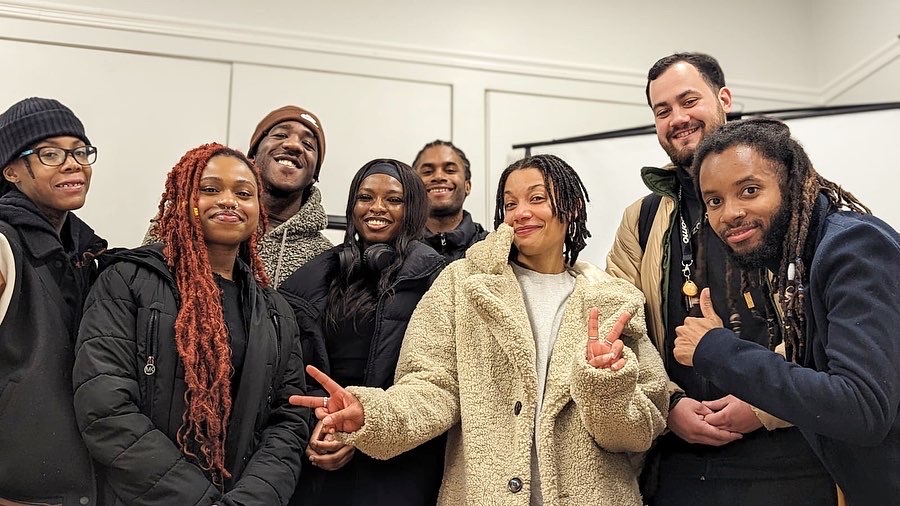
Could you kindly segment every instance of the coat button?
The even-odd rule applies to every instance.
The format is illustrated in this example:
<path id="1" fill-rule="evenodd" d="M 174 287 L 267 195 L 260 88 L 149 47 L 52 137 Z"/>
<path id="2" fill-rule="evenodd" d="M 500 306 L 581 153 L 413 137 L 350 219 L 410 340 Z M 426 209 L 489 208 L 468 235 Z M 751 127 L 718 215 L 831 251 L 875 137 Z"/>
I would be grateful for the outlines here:
<path id="1" fill-rule="evenodd" d="M 509 480 L 508 484 L 508 488 L 511 492 L 516 493 L 521 492 L 523 484 L 521 479 L 516 477 Z"/>
<path id="2" fill-rule="evenodd" d="M 515 405 L 514 406 L 514 413 L 517 417 L 520 413 L 522 408 L 522 404 L 520 401 L 516 401 Z"/>

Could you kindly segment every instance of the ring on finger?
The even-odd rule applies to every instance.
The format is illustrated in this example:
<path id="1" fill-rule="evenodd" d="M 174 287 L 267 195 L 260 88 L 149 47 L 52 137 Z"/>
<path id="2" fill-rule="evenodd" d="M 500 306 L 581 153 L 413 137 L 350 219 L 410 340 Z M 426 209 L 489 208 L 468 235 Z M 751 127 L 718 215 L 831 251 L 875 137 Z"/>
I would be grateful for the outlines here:
<path id="1" fill-rule="evenodd" d="M 327 397 L 323 397 L 323 408 L 327 409 L 329 400 L 329 397 L 325 396 Z"/>
<path id="2" fill-rule="evenodd" d="M 608 339 L 604 337 L 603 339 L 603 343 L 607 345 L 611 348 L 612 348 L 613 344 L 614 343 L 608 340 Z"/>

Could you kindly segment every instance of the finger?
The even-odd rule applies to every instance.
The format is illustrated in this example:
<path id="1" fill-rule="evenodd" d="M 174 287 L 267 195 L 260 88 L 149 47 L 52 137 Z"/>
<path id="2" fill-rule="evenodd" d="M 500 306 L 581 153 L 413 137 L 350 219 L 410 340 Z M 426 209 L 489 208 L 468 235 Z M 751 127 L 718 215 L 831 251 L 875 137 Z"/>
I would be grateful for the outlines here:
<path id="1" fill-rule="evenodd" d="M 728 405 L 730 400 L 727 396 L 722 398 L 714 400 L 708 401 L 703 401 L 702 404 L 708 407 L 714 411 L 718 411 L 722 409 Z"/>
<path id="2" fill-rule="evenodd" d="M 323 405 L 323 397 L 319 396 L 311 396 L 291 395 L 288 400 L 291 405 L 300 406 L 310 408 L 321 408 Z"/>
<path id="3" fill-rule="evenodd" d="M 309 375 L 314 379 L 332 396 L 334 396 L 342 390 L 342 387 L 323 372 L 311 365 L 307 365 L 306 370 Z M 308 406 L 312 408 L 316 406 Z"/>
<path id="4" fill-rule="evenodd" d="M 598 338 L 599 334 L 598 327 L 599 327 L 598 320 L 599 311 L 597 307 L 593 307 L 589 309 L 588 326 L 588 338 Z"/>
<path id="5" fill-rule="evenodd" d="M 700 296 L 700 306 L 702 314 L 705 318 L 719 320 L 718 316 L 715 312 L 711 299 L 710 293 L 710 289 L 707 287 L 702 290 Z"/>
<path id="6" fill-rule="evenodd" d="M 704 418 L 716 412 L 708 407 L 701 403 L 698 403 L 694 412 L 702 419 L 706 419 Z"/>
<path id="7" fill-rule="evenodd" d="M 349 462 L 353 455 L 355 448 L 351 446 L 347 446 L 336 452 L 320 457 L 316 459 L 316 465 L 323 469 L 331 471 L 336 470 L 341 468 Z"/>
<path id="8" fill-rule="evenodd" d="M 685 366 L 692 367 L 693 349 L 693 345 L 688 339 L 681 337 L 676 337 L 674 344 L 673 354 L 677 362 Z"/>
<path id="9" fill-rule="evenodd" d="M 310 461 L 314 461 L 315 459 L 316 458 L 321 456 L 323 454 L 321 454 L 314 449 L 310 444 L 306 449 L 305 453 L 307 457 Z"/>
<path id="10" fill-rule="evenodd" d="M 318 453 L 323 454 L 328 454 L 333 453 L 345 447 L 345 444 L 337 440 L 327 441 L 326 440 L 316 441 L 311 440 L 309 443 L 309 446 L 314 448 Z"/>
<path id="11" fill-rule="evenodd" d="M 323 439 L 325 434 L 322 430 L 323 426 L 320 420 L 315 426 L 312 433 L 310 437 L 310 442 Z"/>
<path id="12" fill-rule="evenodd" d="M 726 411 L 715 411 L 717 412 L 708 415 L 704 417 L 704 421 L 713 426 L 717 428 L 726 429 L 730 424 L 730 418 Z"/>
<path id="13" fill-rule="evenodd" d="M 714 446 L 722 446 L 742 438 L 742 434 L 734 432 L 724 431 L 719 431 L 725 434 L 724 436 L 717 435 L 713 437 L 705 435 L 698 436 L 691 442 Z"/>
<path id="14" fill-rule="evenodd" d="M 611 370 L 616 371 L 620 370 L 625 366 L 626 362 L 626 357 L 621 357 L 623 358 L 619 358 L 615 363 L 613 363 L 610 367 Z"/>
<path id="15" fill-rule="evenodd" d="M 742 438 L 742 434 L 720 429 L 709 424 L 704 423 L 699 437 L 709 442 L 704 443 L 716 446 L 720 446 Z"/>
<path id="16" fill-rule="evenodd" d="M 606 339 L 610 342 L 615 342 L 621 335 L 632 316 L 631 312 L 625 311 L 619 317 L 607 335 Z"/>

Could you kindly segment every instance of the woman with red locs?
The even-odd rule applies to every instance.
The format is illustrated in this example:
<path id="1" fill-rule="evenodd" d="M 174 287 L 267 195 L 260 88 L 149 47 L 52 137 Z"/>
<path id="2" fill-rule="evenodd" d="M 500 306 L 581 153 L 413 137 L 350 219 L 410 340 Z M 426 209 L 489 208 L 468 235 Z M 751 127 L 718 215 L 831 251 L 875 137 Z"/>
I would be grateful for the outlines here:
<path id="1" fill-rule="evenodd" d="M 160 206 L 156 233 L 162 242 L 118 254 L 111 266 L 101 274 L 87 301 L 78 339 L 74 375 L 76 417 L 89 450 L 102 469 L 104 504 L 285 504 L 300 474 L 300 454 L 308 438 L 306 414 L 287 407 L 287 395 L 305 390 L 298 330 L 290 307 L 269 285 L 255 246 L 266 224 L 259 199 L 260 182 L 257 170 L 242 153 L 217 144 L 207 144 L 188 151 L 169 173 Z"/>

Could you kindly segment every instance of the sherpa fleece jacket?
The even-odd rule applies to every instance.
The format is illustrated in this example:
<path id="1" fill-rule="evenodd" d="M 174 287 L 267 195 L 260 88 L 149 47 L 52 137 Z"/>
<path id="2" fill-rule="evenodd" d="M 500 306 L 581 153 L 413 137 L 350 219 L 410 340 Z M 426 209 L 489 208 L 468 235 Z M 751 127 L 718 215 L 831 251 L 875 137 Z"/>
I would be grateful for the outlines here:
<path id="1" fill-rule="evenodd" d="M 634 287 L 585 262 L 575 263 L 576 287 L 568 300 L 549 364 L 544 399 L 538 424 L 535 428 L 536 392 L 535 345 L 519 283 L 508 262 L 514 231 L 505 224 L 469 249 L 467 257 L 448 266 L 421 300 L 409 324 L 396 373 L 395 385 L 386 390 L 360 387 L 348 388 L 363 403 L 366 423 L 359 431 L 342 437 L 362 451 L 376 458 L 387 459 L 417 446 L 450 429 L 439 505 L 528 505 L 532 491 L 530 487 L 531 466 L 539 465 L 544 505 L 641 505 L 637 479 L 641 454 L 664 429 L 667 404 L 666 377 L 661 359 L 646 335 L 642 295 Z M 588 311 L 595 306 L 599 308 L 601 336 L 606 334 L 623 310 L 634 315 L 623 334 L 625 367 L 618 371 L 595 369 L 585 359 Z M 539 442 L 537 462 L 530 460 L 535 431 Z"/>

